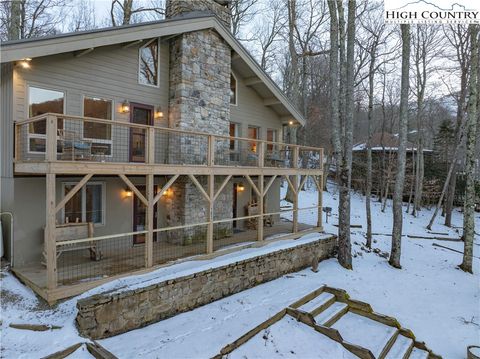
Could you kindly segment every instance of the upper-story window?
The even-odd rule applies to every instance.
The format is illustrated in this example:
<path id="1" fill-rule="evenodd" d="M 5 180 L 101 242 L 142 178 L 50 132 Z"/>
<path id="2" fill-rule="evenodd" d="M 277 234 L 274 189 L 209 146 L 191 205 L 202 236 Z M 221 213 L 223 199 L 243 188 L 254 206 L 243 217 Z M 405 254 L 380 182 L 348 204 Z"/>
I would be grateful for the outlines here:
<path id="1" fill-rule="evenodd" d="M 64 113 L 64 92 L 37 87 L 29 86 L 28 89 L 28 95 L 29 117 L 38 116 L 47 113 Z M 28 152 L 45 152 L 46 144 L 46 121 L 37 121 L 29 124 L 28 139 Z M 58 129 L 63 129 L 63 120 L 59 120 L 57 124 Z"/>
<path id="2" fill-rule="evenodd" d="M 84 121 L 83 137 L 92 140 L 92 149 L 91 147 L 92 154 L 99 155 L 111 155 L 112 143 L 111 131 L 112 130 L 110 125 L 103 123 Z M 112 100 L 94 97 L 84 97 L 84 105 L 83 103 L 84 116 L 106 120 L 112 120 L 112 111 L 113 105 Z"/>
<path id="3" fill-rule="evenodd" d="M 158 39 L 154 39 L 149 42 L 143 46 L 139 50 L 139 83 L 144 85 L 157 86 L 159 85 L 159 50 Z"/>
<path id="4" fill-rule="evenodd" d="M 237 105 L 237 81 L 235 77 L 232 72 L 230 82 L 230 104 Z"/>

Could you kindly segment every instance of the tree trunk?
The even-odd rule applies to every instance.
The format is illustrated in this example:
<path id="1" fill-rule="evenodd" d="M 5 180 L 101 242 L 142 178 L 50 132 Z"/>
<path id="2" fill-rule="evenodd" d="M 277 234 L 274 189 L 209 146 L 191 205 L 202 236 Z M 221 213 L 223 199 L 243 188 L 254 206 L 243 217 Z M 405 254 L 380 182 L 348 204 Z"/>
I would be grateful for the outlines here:
<path id="1" fill-rule="evenodd" d="M 370 54 L 369 77 L 368 107 L 367 126 L 367 162 L 366 195 L 366 213 L 367 221 L 366 244 L 367 248 L 371 248 L 372 242 L 372 229 L 371 206 L 372 175 L 372 158 L 371 139 L 372 135 L 371 130 L 372 125 L 373 109 L 374 83 L 374 78 L 376 54 L 376 49 L 374 46 Z"/>
<path id="2" fill-rule="evenodd" d="M 465 169 L 466 177 L 466 183 L 464 205 L 463 237 L 464 241 L 464 251 L 463 260 L 460 268 L 466 272 L 473 273 L 472 264 L 473 253 L 474 221 L 475 193 L 475 177 L 474 173 L 476 156 L 475 155 L 477 133 L 477 87 L 478 53 L 477 44 L 478 38 L 478 25 L 470 24 L 469 29 L 471 48 L 471 59 L 469 85 L 468 116 L 468 122 L 466 126 L 466 165 Z"/>
<path id="3" fill-rule="evenodd" d="M 21 13 L 21 8 L 22 4 L 21 1 L 12 1 L 10 4 L 10 20 L 8 32 L 8 39 L 11 40 L 16 40 L 20 39 L 20 35 Z"/>
<path id="4" fill-rule="evenodd" d="M 410 26 L 407 24 L 401 24 L 402 38 L 402 66 L 401 91 L 399 125 L 399 145 L 397 151 L 397 168 L 393 198 L 393 219 L 392 240 L 391 253 L 389 261 L 390 265 L 396 268 L 400 268 L 402 224 L 403 216 L 402 209 L 403 191 L 405 175 L 406 153 L 407 132 L 408 120 L 408 103 L 409 81 L 410 44 Z"/>

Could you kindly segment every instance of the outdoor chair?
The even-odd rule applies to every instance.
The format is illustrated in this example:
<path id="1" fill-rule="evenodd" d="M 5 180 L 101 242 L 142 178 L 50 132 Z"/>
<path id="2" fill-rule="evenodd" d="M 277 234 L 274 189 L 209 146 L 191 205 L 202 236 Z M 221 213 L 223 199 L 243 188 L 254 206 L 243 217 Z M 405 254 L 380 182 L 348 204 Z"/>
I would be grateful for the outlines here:
<path id="1" fill-rule="evenodd" d="M 75 161 L 76 160 L 91 160 L 92 156 L 92 142 L 88 140 L 83 139 L 74 131 L 62 129 L 58 129 L 58 134 L 61 146 L 62 159 Z"/>

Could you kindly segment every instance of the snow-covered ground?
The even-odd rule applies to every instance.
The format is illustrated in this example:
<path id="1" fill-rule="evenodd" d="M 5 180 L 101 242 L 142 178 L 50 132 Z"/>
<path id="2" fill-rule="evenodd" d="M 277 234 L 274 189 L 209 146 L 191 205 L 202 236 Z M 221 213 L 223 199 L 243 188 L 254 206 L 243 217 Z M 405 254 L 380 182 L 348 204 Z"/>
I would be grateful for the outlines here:
<path id="1" fill-rule="evenodd" d="M 352 198 L 352 224 L 361 224 L 364 228 L 352 228 L 354 271 L 345 270 L 333 259 L 321 262 L 317 274 L 308 269 L 278 279 L 144 328 L 99 341 L 102 345 L 120 358 L 154 358 L 158 357 L 177 358 L 206 358 L 217 354 L 221 348 L 307 293 L 324 284 L 345 289 L 353 298 L 369 302 L 377 312 L 396 317 L 404 327 L 412 329 L 418 339 L 425 341 L 430 348 L 445 358 L 465 358 L 467 345 L 480 345 L 480 249 L 480 237 L 476 236 L 474 248 L 474 276 L 456 269 L 462 258 L 461 254 L 431 245 L 435 243 L 462 251 L 462 243 L 402 237 L 402 270 L 391 268 L 382 254 L 389 251 L 391 236 L 375 235 L 374 247 L 379 253 L 369 252 L 363 249 L 365 225 L 364 221 L 365 206 L 364 197 L 354 194 Z M 2 309 L 1 358 L 35 358 L 44 356 L 86 339 L 79 337 L 74 325 L 76 297 L 66 301 L 51 310 L 42 304 L 29 289 L 25 288 L 8 272 L 2 272 Z M 82 297 L 101 290 L 119 290 L 131 285 L 142 285 L 153 280 L 188 272 L 199 266 L 208 267 L 244 256 L 254 255 L 255 251 L 269 250 L 265 247 L 261 249 L 248 249 L 209 261 L 193 261 L 180 264 L 146 275 L 122 280 L 84 294 Z M 321 357 L 317 346 L 308 347 L 309 339 L 302 336 L 302 325 L 295 326 L 295 339 L 303 342 L 300 348 L 292 348 L 293 354 L 285 347 L 279 348 L 289 357 Z M 424 209 L 417 218 L 405 214 L 404 234 L 423 235 L 428 234 L 425 229 L 432 212 Z M 380 204 L 374 202 L 372 210 L 374 233 L 391 233 L 391 210 L 388 206 L 385 214 L 380 211 Z M 44 332 L 34 332 L 9 328 L 9 323 L 27 323 L 62 325 L 63 329 Z M 335 233 L 337 197 L 332 188 L 330 192 L 324 194 L 324 206 L 333 207 L 333 215 L 325 226 L 326 231 Z M 457 229 L 449 229 L 441 225 L 443 218 L 438 217 L 433 232 L 449 233 L 444 237 L 461 237 Z M 301 208 L 316 204 L 317 196 L 316 192 L 301 192 Z M 272 331 L 281 342 L 291 339 L 282 322 Z M 253 341 L 241 353 L 253 358 L 258 348 Z M 454 211 L 453 224 L 461 228 L 462 220 L 460 211 Z M 480 228 L 480 216 L 476 213 L 476 229 Z M 258 345 L 266 345 L 265 341 L 260 341 Z M 265 356 L 272 357 L 267 350 Z M 81 353 L 76 353 L 77 357 L 83 357 Z M 301 241 L 311 240 L 311 236 Z"/>

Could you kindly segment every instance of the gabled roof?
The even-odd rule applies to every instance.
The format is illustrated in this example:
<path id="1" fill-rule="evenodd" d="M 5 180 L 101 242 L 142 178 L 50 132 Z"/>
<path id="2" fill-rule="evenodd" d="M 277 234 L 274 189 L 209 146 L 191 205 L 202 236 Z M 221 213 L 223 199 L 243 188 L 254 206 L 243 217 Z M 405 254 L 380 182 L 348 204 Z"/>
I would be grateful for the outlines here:
<path id="1" fill-rule="evenodd" d="M 220 21 L 210 13 L 192 13 L 192 15 L 186 15 L 172 19 L 108 28 L 29 39 L 5 42 L 1 43 L 0 62 L 4 63 L 18 61 L 22 59 L 53 55 L 60 53 L 90 51 L 97 47 L 126 43 L 131 43 L 156 37 L 167 38 L 183 33 L 207 29 L 215 29 L 230 46 L 233 50 L 232 59 L 232 66 L 244 77 L 246 85 L 252 87 L 264 100 L 264 104 L 272 108 L 284 122 L 295 120 L 304 125 L 306 121 L 303 116 L 287 98 L 271 78 L 261 68 L 249 53 Z"/>

